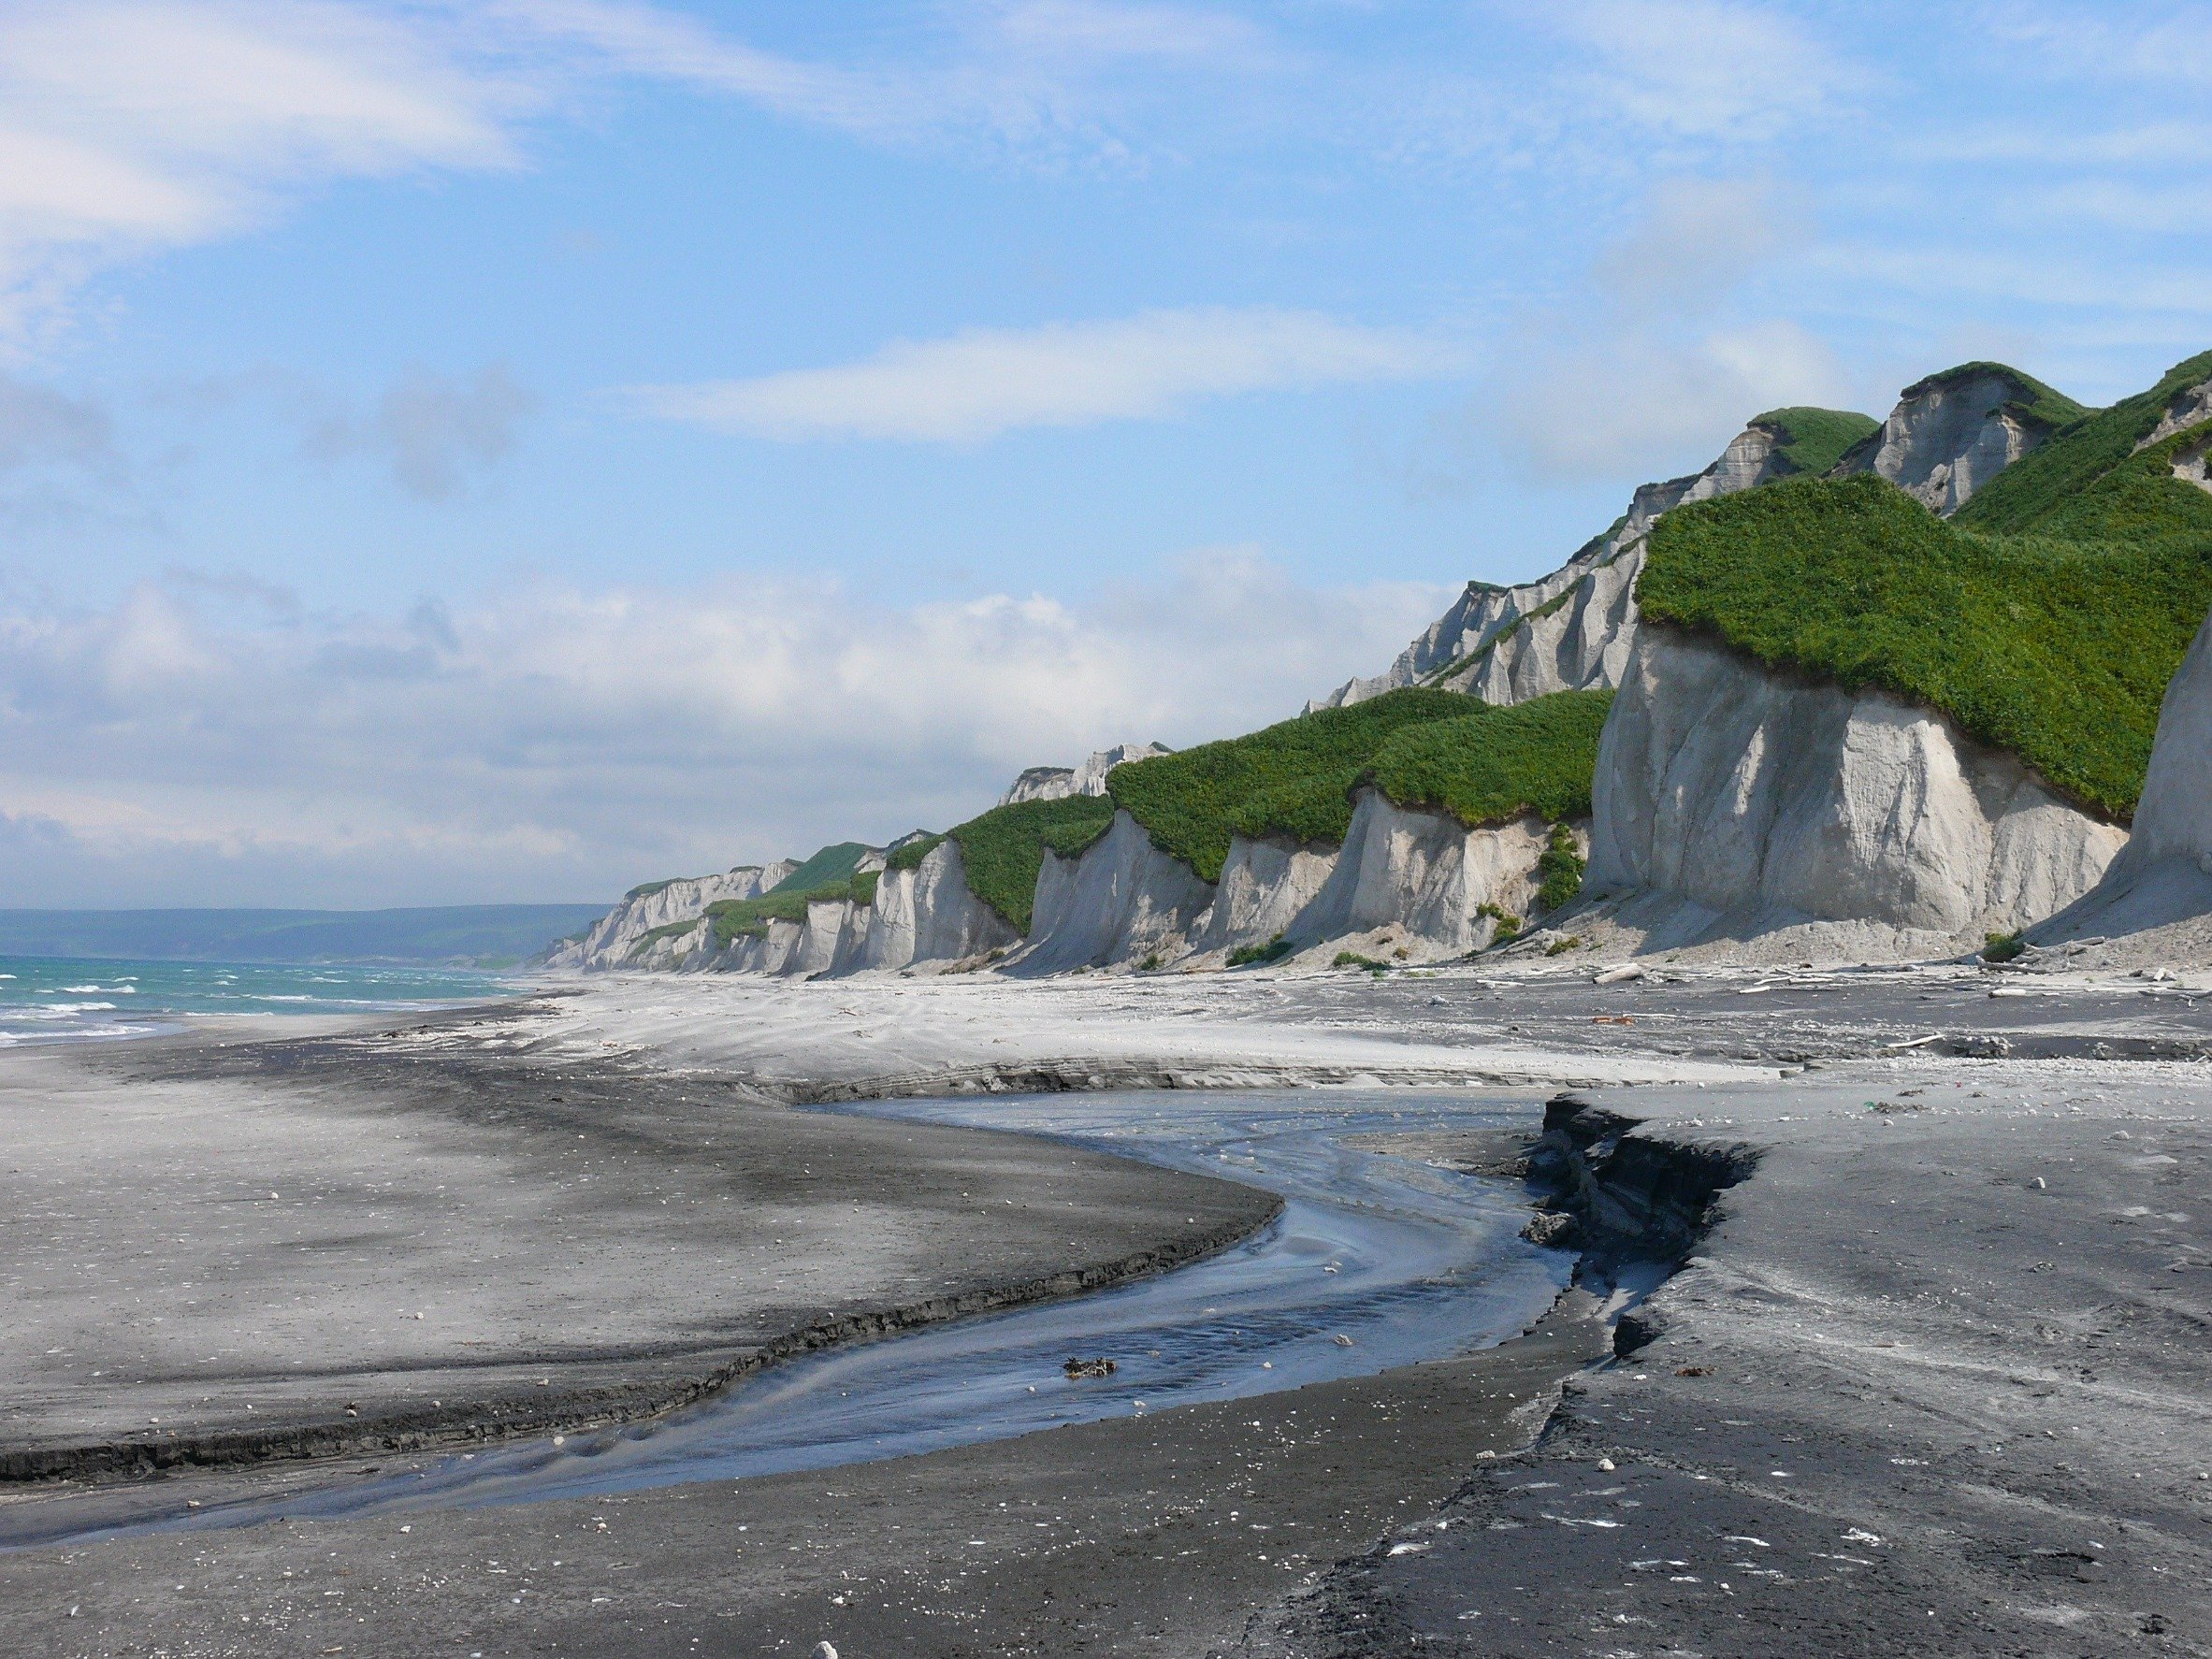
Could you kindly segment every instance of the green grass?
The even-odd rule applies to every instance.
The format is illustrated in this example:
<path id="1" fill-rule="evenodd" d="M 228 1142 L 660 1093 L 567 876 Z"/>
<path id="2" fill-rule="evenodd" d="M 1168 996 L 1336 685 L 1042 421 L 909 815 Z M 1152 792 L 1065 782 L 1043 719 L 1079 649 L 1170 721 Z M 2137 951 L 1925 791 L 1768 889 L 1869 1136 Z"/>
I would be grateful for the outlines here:
<path id="1" fill-rule="evenodd" d="M 713 929 L 715 948 L 725 949 L 739 937 L 764 937 L 771 922 L 804 923 L 811 904 L 826 902 L 850 902 L 863 907 L 873 903 L 879 873 L 867 872 L 803 892 L 777 889 L 752 900 L 718 902 L 709 905 L 703 915 Z M 684 923 L 653 933 L 679 931 L 697 923 Z"/>
<path id="2" fill-rule="evenodd" d="M 944 835 L 932 833 L 920 836 L 891 852 L 887 858 L 887 870 L 895 872 L 915 870 L 924 858 L 947 839 Z"/>
<path id="3" fill-rule="evenodd" d="M 1538 868 L 1540 883 L 1538 897 L 1539 906 L 1547 911 L 1555 910 L 1571 902 L 1580 893 L 1587 866 L 1573 834 L 1565 824 L 1554 822 L 1545 852 L 1540 857 Z"/>
<path id="4" fill-rule="evenodd" d="M 1263 965 L 1276 961 L 1294 953 L 1296 947 L 1279 931 L 1264 945 L 1251 945 L 1236 947 L 1227 955 L 1226 965 L 1231 969 L 1251 965 Z"/>
<path id="5" fill-rule="evenodd" d="M 1031 923 L 1034 892 L 1046 847 L 1063 857 L 1076 858 L 1102 836 L 1112 822 L 1116 806 L 1110 799 L 1088 795 L 1000 805 L 947 832 L 960 845 L 969 890 L 1024 935 Z"/>
<path id="6" fill-rule="evenodd" d="M 1477 917 L 1487 917 L 1493 921 L 1494 928 L 1490 945 L 1494 947 L 1509 945 L 1518 938 L 1525 925 L 1524 918 L 1491 902 L 1483 902 L 1477 906 Z"/>
<path id="7" fill-rule="evenodd" d="M 1986 935 L 1985 945 L 1979 953 L 1982 959 L 1994 963 L 2001 963 L 2016 959 L 2025 953 L 2027 946 L 2018 931 L 2005 933 L 1991 932 Z"/>
<path id="8" fill-rule="evenodd" d="M 673 938 L 696 930 L 701 924 L 703 917 L 694 917 L 681 921 L 658 926 L 642 934 L 627 953 L 630 959 L 644 955 L 653 945 L 664 939 Z"/>
<path id="9" fill-rule="evenodd" d="M 1503 822 L 1531 811 L 1554 822 L 1589 815 L 1598 737 L 1614 695 L 1610 689 L 1558 693 L 1505 708 L 1463 700 L 1458 716 L 1398 729 L 1381 744 L 1359 781 L 1371 782 L 1396 805 L 1447 812 L 1470 828 Z"/>
<path id="10" fill-rule="evenodd" d="M 823 847 L 811 856 L 770 890 L 770 894 L 803 894 L 852 877 L 860 860 L 873 849 L 861 843 L 848 842 Z"/>
<path id="11" fill-rule="evenodd" d="M 1880 427 L 1881 422 L 1860 412 L 1805 407 L 1790 407 L 1769 411 L 1754 418 L 1750 426 L 1772 428 L 1782 440 L 1775 447 L 1791 473 L 1827 473 L 1845 453 Z"/>
<path id="12" fill-rule="evenodd" d="M 2154 386 L 2102 411 L 2090 411 L 2053 434 L 2042 446 L 1998 474 L 1952 517 L 1954 525 L 1994 532 L 2023 533 L 2033 531 L 2069 535 L 2124 534 L 2143 502 L 2143 457 L 2130 457 L 2134 446 L 2154 429 L 2176 394 L 2212 376 L 2212 352 L 2178 363 Z M 2212 514 L 2212 498 L 2191 490 L 2205 506 L 2199 510 Z"/>
<path id="13" fill-rule="evenodd" d="M 1305 844 L 1340 843 L 1350 823 L 1349 793 L 1389 736 L 1402 729 L 1466 714 L 1478 705 L 1458 693 L 1406 687 L 1346 708 L 1320 710 L 1247 735 L 1116 767 L 1106 781 L 1112 800 L 1144 826 L 1156 846 L 1185 862 L 1205 881 L 1218 882 L 1233 834 L 1282 836 Z"/>
<path id="14" fill-rule="evenodd" d="M 626 902 L 646 898 L 664 890 L 678 881 L 696 878 L 665 878 L 660 880 L 641 884 L 625 892 L 624 899 Z"/>
<path id="15" fill-rule="evenodd" d="M 1796 480 L 1670 512 L 1656 527 L 1638 593 L 1645 618 L 1713 637 L 1767 665 L 1853 688 L 1878 687 L 1948 714 L 1981 742 L 2010 751 L 2081 804 L 2121 822 L 2132 815 L 2166 685 L 2212 600 L 2212 499 L 2159 471 L 2157 450 L 2062 496 L 2035 487 L 2042 508 L 2028 525 L 2132 525 L 2129 540 L 2070 540 L 2048 534 L 1997 536 L 1940 518 L 1872 474 L 1839 481 Z M 2086 520 L 2079 513 L 2094 496 L 2104 505 Z"/>
<path id="16" fill-rule="evenodd" d="M 1371 973 L 1379 977 L 1391 970 L 1391 964 L 1350 950 L 1339 951 L 1331 966 L 1337 968 L 1353 968 Z"/>

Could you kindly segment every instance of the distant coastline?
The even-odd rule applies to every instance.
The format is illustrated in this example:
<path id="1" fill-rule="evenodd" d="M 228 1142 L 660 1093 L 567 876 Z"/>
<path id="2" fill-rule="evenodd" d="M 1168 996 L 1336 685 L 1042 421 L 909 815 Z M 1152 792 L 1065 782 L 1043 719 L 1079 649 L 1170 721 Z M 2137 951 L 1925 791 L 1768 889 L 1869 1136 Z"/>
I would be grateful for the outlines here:
<path id="1" fill-rule="evenodd" d="M 128 960 L 289 964 L 318 963 L 493 969 L 519 966 L 604 914 L 604 902 L 416 907 L 354 911 L 262 908 L 91 909 L 0 909 L 0 956 Z"/>

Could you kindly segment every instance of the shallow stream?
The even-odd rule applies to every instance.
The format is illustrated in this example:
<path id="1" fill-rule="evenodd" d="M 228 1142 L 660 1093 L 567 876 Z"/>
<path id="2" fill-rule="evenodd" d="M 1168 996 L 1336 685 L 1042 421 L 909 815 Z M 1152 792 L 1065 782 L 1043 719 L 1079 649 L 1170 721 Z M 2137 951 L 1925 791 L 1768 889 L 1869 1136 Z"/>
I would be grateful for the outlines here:
<path id="1" fill-rule="evenodd" d="M 126 1528 L 239 1526 L 276 1519 L 510 1504 L 835 1465 L 1000 1438 L 1071 1422 L 1283 1390 L 1477 1349 L 1520 1333 L 1547 1308 L 1569 1277 L 1571 1257 L 1523 1242 L 1526 1197 L 1516 1183 L 1467 1175 L 1392 1146 L 1394 1139 L 1535 1126 L 1537 1102 L 1500 1094 L 1335 1090 L 1176 1091 L 873 1103 L 843 1111 L 1037 1133 L 1273 1190 L 1286 1200 L 1281 1217 L 1251 1239 L 1203 1261 L 1105 1291 L 833 1349 L 773 1367 L 698 1405 L 646 1422 L 420 1459 L 404 1471 L 305 1482 L 184 1509 L 190 1478 L 138 1484 L 125 1520 L 116 1489 L 0 1508 L 0 1547 Z M 1072 1380 L 1063 1370 L 1069 1358 L 1114 1360 L 1111 1376 Z"/>

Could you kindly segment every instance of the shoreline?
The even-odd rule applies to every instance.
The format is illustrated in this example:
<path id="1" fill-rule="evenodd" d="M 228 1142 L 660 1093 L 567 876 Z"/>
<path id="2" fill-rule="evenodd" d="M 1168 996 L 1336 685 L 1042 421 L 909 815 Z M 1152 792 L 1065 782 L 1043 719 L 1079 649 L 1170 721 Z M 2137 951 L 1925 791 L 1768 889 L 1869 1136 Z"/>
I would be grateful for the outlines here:
<path id="1" fill-rule="evenodd" d="M 161 1038 L 0 1058 L 0 1095 L 48 1120 L 90 1113 L 95 1126 L 63 1125 L 11 1161 L 26 1223 L 49 1179 L 73 1180 L 72 1161 L 100 1120 L 142 1121 L 148 1090 L 195 1133 L 213 1119 L 218 1142 L 160 1220 L 134 1218 L 151 1262 L 108 1292 L 137 1307 L 158 1293 L 172 1319 L 223 1273 L 224 1222 L 204 1214 L 250 1205 L 290 1232 L 245 1270 L 227 1308 L 199 1318 L 204 1336 L 166 1338 L 175 1359 L 129 1363 L 148 1383 L 108 1389 L 109 1432 L 66 1434 L 36 1419 L 20 1397 L 70 1386 L 84 1411 L 85 1385 L 26 1386 L 36 1345 L 70 1356 L 126 1338 L 86 1329 L 61 1345 L 17 1338 L 8 1422 L 0 1432 L 0 1504 L 76 1483 L 455 1447 L 648 1420 L 689 1405 L 787 1358 L 946 1320 L 1081 1295 L 1200 1260 L 1265 1230 L 1282 1211 L 1276 1193 L 1028 1136 L 797 1110 L 571 1060 L 550 1066 L 511 1055 L 391 1052 L 389 1017 L 284 1040 Z M 421 1271 L 445 1275 L 463 1302 L 484 1252 L 528 1248 L 548 1207 L 577 1207 L 588 1183 L 628 1183 L 612 1212 L 580 1218 L 630 1251 L 596 1284 L 598 1340 L 580 1341 L 548 1315 L 576 1290 L 557 1273 L 498 1342 L 480 1341 L 466 1305 L 446 1316 L 448 1330 L 385 1341 L 374 1308 L 393 1270 L 375 1256 L 398 1221 L 426 1207 L 406 1188 L 447 1157 L 476 1159 L 497 1188 L 459 1186 L 443 1219 L 456 1234 Z M 278 1378 L 248 1360 L 215 1376 L 189 1363 L 192 1349 L 236 1348 L 273 1271 L 316 1293 L 313 1263 L 346 1250 L 369 1303 L 298 1378 Z M 698 1314 L 672 1289 L 654 1320 L 629 1315 L 650 1248 L 685 1257 L 705 1245 L 718 1252 L 690 1281 L 721 1306 Z M 235 1164 L 272 1124 L 303 1146 L 339 1134 L 317 1166 L 248 1178 Z M 537 1011 L 466 1009 L 406 1028 L 406 1040 L 440 1040 Z M 76 1218 L 70 1248 L 48 1240 L 42 1256 L 76 1255 L 143 1202 L 126 1191 L 99 1218 Z M 367 1183 L 352 1161 L 398 1124 L 412 1145 Z M 887 1232 L 884 1245 L 860 1241 L 857 1285 L 847 1266 L 852 1211 Z M 792 1281 L 787 1294 L 736 1290 L 721 1274 L 734 1274 Z M 1029 1217 L 1018 1239 L 987 1244 L 1004 1226 L 989 1204 Z M 766 1205 L 760 1224 L 722 1225 L 732 1200 Z M 824 1167 L 795 1194 L 785 1163 Z M 791 1267 L 776 1228 L 817 1260 Z M 489 1203 L 510 1211 L 487 1233 L 472 1218 Z M 669 1230 L 670 1202 L 708 1216 Z M 56 1285 L 92 1277 L 59 1264 L 42 1270 Z M 1071 1221 L 1056 1222 L 1039 1195 L 1049 1190 Z M 280 1248 L 311 1258 L 306 1270 L 273 1255 Z"/>
<path id="2" fill-rule="evenodd" d="M 1375 1080 L 1456 1040 L 1478 1071 L 1549 1046 L 1552 1078 L 1613 1067 L 1617 1081 L 1554 1105 L 1552 1225 L 1574 1225 L 1592 1262 L 1653 1232 L 1687 1260 L 1608 1334 L 1587 1295 L 1571 1291 L 1544 1338 L 1309 1389 L 1125 1417 L 876 1464 L 522 1506 L 137 1537 L 0 1557 L 23 1652 L 136 1653 L 150 1609 L 179 1651 L 413 1655 L 424 1626 L 488 1652 L 533 1646 L 589 1656 L 841 1652 L 1223 1653 L 1296 1659 L 1408 1651 L 1585 1655 L 1594 1641 L 1651 1652 L 2212 1652 L 2212 1248 L 2200 1194 L 2212 1185 L 2212 1109 L 2201 1063 L 2089 1057 L 2119 1037 L 2192 1044 L 2212 1026 L 2190 1000 L 2074 988 L 2028 1007 L 1905 975 L 1876 987 L 1774 988 L 1742 1003 L 1737 983 L 1518 989 L 1506 1003 L 1470 975 L 1340 994 L 1247 987 L 1221 999 L 1212 1035 L 1155 1018 L 1126 987 L 1063 989 L 994 1022 L 994 996 L 686 993 L 622 1009 L 635 988 L 547 1016 L 515 1049 L 537 1064 L 603 1056 L 623 1079 L 759 1097 L 803 1069 L 831 1087 L 927 1071 L 984 1080 L 1082 1050 L 1108 1068 L 1149 1044 L 1161 1067 L 1226 1072 L 1237 1059 L 1361 1066 Z M 1912 1040 L 1967 1010 L 1988 1010 L 2008 1040 L 2065 1045 L 2078 1059 L 1956 1059 Z M 1518 1150 L 1489 1140 L 1423 1154 L 1496 1174 Z M 871 1034 L 894 1017 L 932 1018 L 897 1069 Z M 1366 1034 L 1378 1015 L 1418 1024 L 1392 1039 Z M 1700 1060 L 1725 1047 L 1765 1064 Z"/>

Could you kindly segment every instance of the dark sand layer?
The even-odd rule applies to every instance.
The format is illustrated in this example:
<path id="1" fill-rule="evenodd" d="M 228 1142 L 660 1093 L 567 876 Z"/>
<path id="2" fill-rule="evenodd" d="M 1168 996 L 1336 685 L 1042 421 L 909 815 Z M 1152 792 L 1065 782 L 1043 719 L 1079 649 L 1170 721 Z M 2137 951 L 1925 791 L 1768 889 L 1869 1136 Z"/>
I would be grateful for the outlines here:
<path id="1" fill-rule="evenodd" d="M 598 1499 L 339 1522 L 285 1522 L 243 1532 L 152 1536 L 0 1557 L 1 1652 L 63 1655 L 520 1655 L 649 1656 L 803 1654 L 827 1638 L 845 1655 L 1110 1652 L 1181 1655 L 1241 1640 L 1251 1618 L 1383 1530 L 1427 1511 L 1485 1451 L 1523 1444 L 1551 1404 L 1559 1376 L 1602 1349 L 1604 1332 L 1576 1297 L 1527 1336 L 1481 1355 L 1248 1400 L 1092 1423 L 902 1461 Z"/>
<path id="2" fill-rule="evenodd" d="M 667 1407 L 789 1346 L 1084 1288 L 1191 1258 L 1257 1228 L 1279 1207 L 1273 1194 L 1018 1136 L 803 1112 L 761 1103 L 717 1082 L 365 1034 L 281 1044 L 173 1042 L 0 1056 L 0 1253 L 10 1306 L 0 1325 L 0 1471 L 13 1478 L 109 1473 L 154 1464 L 369 1449 L 638 1415 Z"/>
<path id="3" fill-rule="evenodd" d="M 1370 1551 L 1251 1644 L 1264 1653 L 2088 1655 L 2212 1652 L 2212 1126 L 2201 1067 L 1924 1064 L 1814 1073 L 1786 1088 L 1594 1093 L 1600 1109 L 1649 1120 L 1633 1140 L 1696 1149 L 1765 1148 L 1756 1172 L 1724 1195 L 1720 1226 L 1653 1302 L 1661 1334 L 1621 1364 L 1573 1381 L 1540 1448 L 1482 1468 L 1418 1552 Z M 1641 1161 L 1614 1152 L 1614 1176 Z"/>

